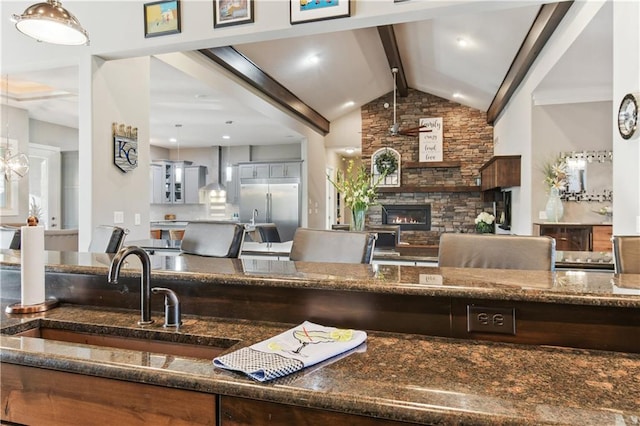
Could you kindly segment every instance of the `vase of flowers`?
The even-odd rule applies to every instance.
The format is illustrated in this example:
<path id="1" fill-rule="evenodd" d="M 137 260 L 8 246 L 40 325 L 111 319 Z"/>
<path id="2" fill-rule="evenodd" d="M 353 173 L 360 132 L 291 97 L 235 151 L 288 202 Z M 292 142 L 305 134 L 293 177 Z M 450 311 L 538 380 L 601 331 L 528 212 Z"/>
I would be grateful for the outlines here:
<path id="1" fill-rule="evenodd" d="M 494 233 L 494 224 L 495 218 L 493 215 L 486 212 L 482 212 L 475 218 L 476 232 L 479 233 Z"/>
<path id="2" fill-rule="evenodd" d="M 546 164 L 544 169 L 545 177 L 544 182 L 548 188 L 548 197 L 545 209 L 548 221 L 555 222 L 559 222 L 563 215 L 564 209 L 560 195 L 560 192 L 566 188 L 567 180 L 567 166 L 566 161 L 562 158 L 558 158 L 555 162 Z"/>
<path id="3" fill-rule="evenodd" d="M 350 159 L 345 173 L 338 173 L 334 182 L 328 175 L 327 177 L 337 191 L 341 193 L 343 197 L 344 203 L 352 212 L 352 219 L 350 225 L 350 230 L 357 231 L 364 231 L 366 210 L 377 202 L 377 187 L 384 178 L 384 174 L 374 181 L 368 173 L 364 165 L 356 168 L 353 160 Z"/>

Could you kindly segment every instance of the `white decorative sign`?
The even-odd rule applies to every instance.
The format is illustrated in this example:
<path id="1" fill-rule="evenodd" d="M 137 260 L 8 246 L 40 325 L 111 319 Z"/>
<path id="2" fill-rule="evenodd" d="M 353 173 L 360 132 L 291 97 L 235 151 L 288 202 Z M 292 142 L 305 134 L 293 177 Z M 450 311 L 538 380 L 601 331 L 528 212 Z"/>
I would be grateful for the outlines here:
<path id="1" fill-rule="evenodd" d="M 442 124 L 443 120 L 440 116 L 439 118 L 422 118 L 419 122 L 421 129 L 432 130 L 429 132 L 419 132 L 419 162 L 439 162 L 443 161 L 443 133 Z"/>

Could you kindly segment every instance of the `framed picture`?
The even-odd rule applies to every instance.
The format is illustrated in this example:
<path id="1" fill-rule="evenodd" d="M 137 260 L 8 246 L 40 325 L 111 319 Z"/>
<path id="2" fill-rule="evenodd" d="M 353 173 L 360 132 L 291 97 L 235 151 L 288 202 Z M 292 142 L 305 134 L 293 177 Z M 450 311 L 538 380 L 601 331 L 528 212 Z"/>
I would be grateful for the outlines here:
<path id="1" fill-rule="evenodd" d="M 254 22 L 254 0 L 213 0 L 214 4 L 214 28 L 229 26 Z"/>
<path id="2" fill-rule="evenodd" d="M 164 0 L 150 3 L 144 4 L 144 15 L 145 37 L 146 38 L 171 34 L 180 33 L 180 0 Z"/>
<path id="3" fill-rule="evenodd" d="M 351 16 L 351 4 L 352 0 L 290 0 L 290 20 L 291 24 L 295 24 L 304 23 L 322 20 L 339 18 Z"/>

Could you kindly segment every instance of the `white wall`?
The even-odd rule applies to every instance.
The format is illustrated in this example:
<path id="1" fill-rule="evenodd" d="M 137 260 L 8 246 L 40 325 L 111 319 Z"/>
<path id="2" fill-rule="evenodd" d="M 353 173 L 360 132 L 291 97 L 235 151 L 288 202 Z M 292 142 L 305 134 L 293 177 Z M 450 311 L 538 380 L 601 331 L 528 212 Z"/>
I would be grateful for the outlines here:
<path id="1" fill-rule="evenodd" d="M 29 130 L 31 142 L 44 145 L 48 145 L 60 148 L 61 151 L 77 151 L 79 143 L 78 136 L 78 129 L 59 125 L 42 121 L 30 119 L 29 122 Z"/>
<path id="2" fill-rule="evenodd" d="M 540 83 L 598 12 L 603 5 L 603 1 L 594 0 L 587 2 L 574 2 L 573 4 L 545 47 L 541 52 L 524 80 L 494 125 L 494 147 L 495 155 L 522 155 L 521 176 L 521 186 L 513 190 L 513 216 L 512 233 L 529 236 L 532 232 L 531 224 L 537 220 L 532 217 L 533 208 L 533 188 L 537 185 L 533 177 L 534 166 L 532 152 L 533 140 L 533 106 L 532 95 Z M 616 192 L 616 184 L 614 179 L 614 199 Z"/>
<path id="3" fill-rule="evenodd" d="M 114 224 L 114 211 L 124 212 L 124 224 L 116 224 L 129 229 L 128 240 L 149 238 L 149 167 L 150 157 L 148 140 L 149 136 L 149 57 L 105 62 L 96 58 L 80 67 L 80 140 L 92 142 L 79 144 L 80 174 L 80 192 L 79 247 L 81 251 L 87 250 L 91 237 L 91 232 L 96 226 Z M 115 166 L 112 127 L 114 122 L 138 127 L 138 167 L 126 174 Z M 134 225 L 135 214 L 140 214 L 140 225 Z"/>
<path id="4" fill-rule="evenodd" d="M 28 156 L 30 139 L 28 111 L 8 106 L 3 103 L 0 106 L 0 140 L 4 147 L 6 147 L 7 139 L 18 141 L 18 150 L 12 154 L 23 153 Z M 9 184 L 13 191 L 17 190 L 17 194 L 11 193 L 12 197 L 17 196 L 17 201 L 15 214 L 3 214 L 1 218 L 2 223 L 24 224 L 28 215 L 29 207 L 29 184 L 28 175 L 17 181 L 17 185 Z M 1 175 L 0 178 L 5 179 Z"/>
<path id="5" fill-rule="evenodd" d="M 613 125 L 610 113 L 612 106 L 610 101 L 533 106 L 532 117 L 532 215 L 534 222 L 543 222 L 538 217 L 539 211 L 544 210 L 547 200 L 546 187 L 543 183 L 544 175 L 543 170 L 544 164 L 555 160 L 561 152 L 571 152 L 612 150 L 611 129 Z M 562 222 L 599 223 L 603 221 L 603 217 L 593 212 L 610 203 L 565 201 Z M 594 174 L 599 168 L 595 165 L 590 168 L 592 172 L 591 180 L 587 175 L 587 188 L 590 180 L 595 181 L 600 180 Z M 608 189 L 612 189 L 612 174 L 603 177 L 608 183 Z"/>
<path id="6" fill-rule="evenodd" d="M 614 188 L 613 217 L 613 230 L 615 234 L 622 235 L 640 234 L 640 129 L 637 130 L 633 140 L 623 140 L 614 125 L 612 126 L 614 159 L 614 169 L 613 184 Z M 636 1 L 614 1 L 613 68 L 614 79 L 613 90 L 613 106 L 611 114 L 615 123 L 617 119 L 617 111 L 623 96 L 627 93 L 640 93 L 640 2 Z"/>

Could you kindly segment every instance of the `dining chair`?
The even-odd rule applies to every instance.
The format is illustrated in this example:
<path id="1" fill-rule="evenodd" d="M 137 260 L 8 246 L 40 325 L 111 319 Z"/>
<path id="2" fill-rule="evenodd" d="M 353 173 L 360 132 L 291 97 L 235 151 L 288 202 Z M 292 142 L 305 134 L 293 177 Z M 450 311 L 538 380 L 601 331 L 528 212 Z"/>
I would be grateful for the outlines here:
<path id="1" fill-rule="evenodd" d="M 615 273 L 623 273 L 640 274 L 640 236 L 613 236 L 612 241 L 614 260 L 614 269 Z"/>
<path id="2" fill-rule="evenodd" d="M 100 225 L 93 230 L 92 238 L 87 252 L 98 253 L 117 253 L 123 245 L 125 238 L 129 231 L 118 226 Z"/>
<path id="3" fill-rule="evenodd" d="M 445 233 L 440 236 L 438 256 L 438 267 L 445 267 L 507 269 L 536 270 L 555 270 L 555 240 L 547 236 L 528 236 L 477 234 Z"/>
<path id="4" fill-rule="evenodd" d="M 276 224 L 264 224 L 262 225 L 256 225 L 255 227 L 260 239 L 260 242 L 281 242 L 281 240 Z"/>
<path id="5" fill-rule="evenodd" d="M 242 247 L 245 229 L 243 225 L 237 223 L 221 222 L 189 222 L 186 227 L 181 243 L 181 253 L 204 256 L 226 258 L 238 258 Z"/>
<path id="6" fill-rule="evenodd" d="M 305 228 L 298 228 L 294 235 L 289 259 L 295 261 L 339 263 L 357 263 L 370 264 L 372 259 L 375 245 L 376 234 L 368 232 L 349 232 L 333 230 L 321 230 Z"/>

